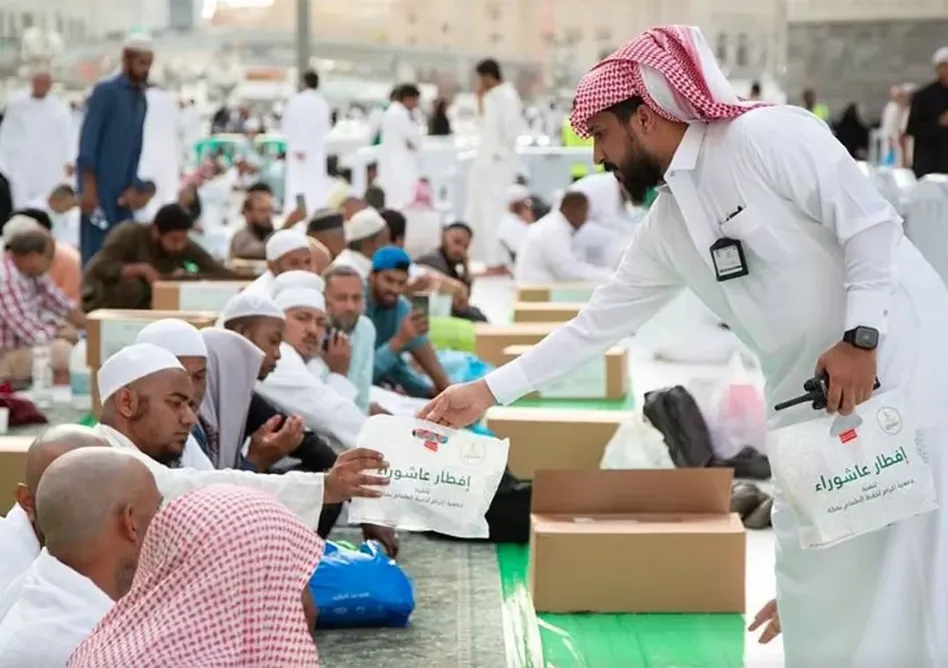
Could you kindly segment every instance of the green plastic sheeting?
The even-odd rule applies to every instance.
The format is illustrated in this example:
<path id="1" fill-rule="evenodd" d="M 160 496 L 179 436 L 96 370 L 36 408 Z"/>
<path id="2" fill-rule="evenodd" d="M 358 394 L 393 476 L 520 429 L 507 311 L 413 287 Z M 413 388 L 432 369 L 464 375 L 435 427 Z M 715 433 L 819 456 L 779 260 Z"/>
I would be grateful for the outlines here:
<path id="1" fill-rule="evenodd" d="M 509 668 L 740 668 L 743 664 L 744 642 L 744 616 L 733 614 L 670 614 L 636 615 L 601 614 L 567 615 L 535 614 L 527 589 L 526 577 L 529 548 L 517 545 L 497 545 L 497 552 L 503 595 L 503 611 Z M 629 568 L 635 568 L 634 555 L 629 555 Z"/>

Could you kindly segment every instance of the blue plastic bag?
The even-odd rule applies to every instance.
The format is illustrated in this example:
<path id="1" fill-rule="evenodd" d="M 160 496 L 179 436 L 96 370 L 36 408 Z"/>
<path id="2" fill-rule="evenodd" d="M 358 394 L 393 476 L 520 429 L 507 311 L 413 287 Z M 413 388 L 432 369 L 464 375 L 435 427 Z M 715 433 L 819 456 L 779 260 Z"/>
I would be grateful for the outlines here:
<path id="1" fill-rule="evenodd" d="M 395 561 L 389 558 L 382 547 L 375 541 L 363 542 L 356 551 L 327 540 L 323 556 L 308 584 L 318 611 L 317 628 L 394 627 L 406 627 L 415 605 L 411 581 Z"/>
<path id="2" fill-rule="evenodd" d="M 439 361 L 452 384 L 458 384 L 478 380 L 494 370 L 494 366 L 482 360 L 472 353 L 453 350 L 442 350 L 437 353 Z"/>

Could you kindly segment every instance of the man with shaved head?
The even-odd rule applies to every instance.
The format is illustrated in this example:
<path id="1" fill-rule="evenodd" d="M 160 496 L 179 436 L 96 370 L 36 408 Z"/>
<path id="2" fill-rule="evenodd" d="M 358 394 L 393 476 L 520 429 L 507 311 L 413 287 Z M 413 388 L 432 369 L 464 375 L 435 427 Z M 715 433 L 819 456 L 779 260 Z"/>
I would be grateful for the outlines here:
<path id="1" fill-rule="evenodd" d="M 382 496 L 374 487 L 386 484 L 388 479 L 364 472 L 388 467 L 379 452 L 358 447 L 339 457 L 328 473 L 289 472 L 281 476 L 234 469 L 215 470 L 208 457 L 184 466 L 181 458 L 196 417 L 193 411 L 194 392 L 189 375 L 174 353 L 150 343 L 139 343 L 124 348 L 104 362 L 98 372 L 97 385 L 103 408 L 100 423 L 95 429 L 112 447 L 139 457 L 151 471 L 163 496 L 169 500 L 210 484 L 227 484 L 257 488 L 270 493 L 313 529 L 317 528 L 323 502 L 339 503 L 355 496 L 374 497 Z"/>
<path id="2" fill-rule="evenodd" d="M 21 668 L 47 668 L 65 665 L 77 646 L 131 586 L 146 531 L 162 501 L 153 476 L 139 458 L 107 448 L 85 448 L 66 453 L 50 464 L 40 481 L 36 496 L 37 523 L 46 539 L 45 548 L 22 577 L 4 592 L 0 605 L 8 609 L 0 622 L 0 665 Z"/>
<path id="3" fill-rule="evenodd" d="M 36 521 L 35 497 L 41 477 L 53 461 L 69 451 L 88 446 L 106 446 L 106 442 L 94 430 L 77 425 L 61 425 L 48 428 L 34 440 L 27 453 L 26 469 L 24 482 L 17 485 L 15 492 L 16 503 L 0 521 L 0 593 L 27 569 L 40 552 L 44 539 Z"/>

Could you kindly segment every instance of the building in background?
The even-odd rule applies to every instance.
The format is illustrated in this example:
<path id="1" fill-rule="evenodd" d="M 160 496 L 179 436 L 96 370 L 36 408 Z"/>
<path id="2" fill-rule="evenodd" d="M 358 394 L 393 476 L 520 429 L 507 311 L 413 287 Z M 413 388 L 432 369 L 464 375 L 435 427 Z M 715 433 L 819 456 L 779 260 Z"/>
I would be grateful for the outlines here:
<path id="1" fill-rule="evenodd" d="M 168 28 L 175 31 L 189 32 L 195 30 L 199 24 L 201 12 L 200 3 L 196 0 L 167 0 L 168 6 Z"/>

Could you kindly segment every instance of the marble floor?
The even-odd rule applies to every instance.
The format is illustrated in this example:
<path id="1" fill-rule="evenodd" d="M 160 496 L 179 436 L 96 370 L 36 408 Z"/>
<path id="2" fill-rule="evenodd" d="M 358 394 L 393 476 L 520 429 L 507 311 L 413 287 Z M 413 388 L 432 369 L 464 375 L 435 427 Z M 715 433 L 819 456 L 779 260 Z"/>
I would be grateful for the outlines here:
<path id="1" fill-rule="evenodd" d="M 630 342 L 630 372 L 634 379 L 632 386 L 639 400 L 646 391 L 664 386 L 683 383 L 693 378 L 712 379 L 724 372 L 723 365 L 690 365 L 655 361 L 651 351 L 669 332 L 674 323 L 660 318 L 641 330 Z M 774 570 L 774 538 L 771 530 L 747 532 L 747 568 L 746 579 L 747 617 L 748 623 L 763 605 L 775 595 Z M 512 280 L 503 278 L 481 278 L 476 282 L 471 301 L 482 309 L 492 322 L 508 322 L 515 297 Z M 776 668 L 783 665 L 783 649 L 779 638 L 766 646 L 758 644 L 756 634 L 748 634 L 745 643 L 745 668 Z"/>

